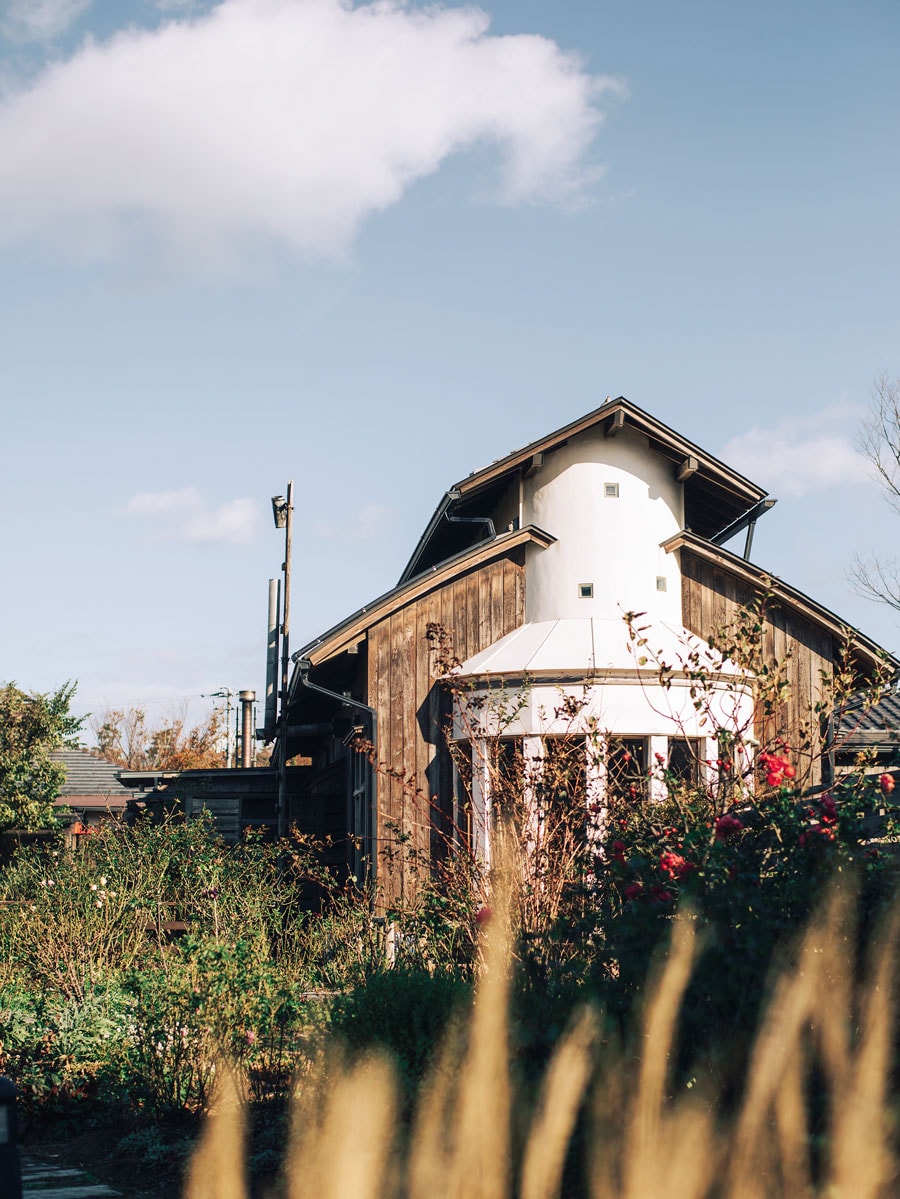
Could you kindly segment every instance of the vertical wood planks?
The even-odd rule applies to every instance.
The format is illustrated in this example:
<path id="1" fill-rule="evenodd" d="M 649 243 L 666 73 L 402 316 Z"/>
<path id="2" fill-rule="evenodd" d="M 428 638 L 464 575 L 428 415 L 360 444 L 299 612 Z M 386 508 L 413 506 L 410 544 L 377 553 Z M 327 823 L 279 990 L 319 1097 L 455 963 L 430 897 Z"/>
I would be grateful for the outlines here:
<path id="1" fill-rule="evenodd" d="M 488 647 L 520 624 L 524 617 L 524 552 L 518 550 L 462 575 L 406 605 L 368 630 L 369 699 L 377 711 L 379 733 L 377 782 L 378 806 L 377 840 L 381 849 L 380 875 L 385 885 L 385 901 L 402 897 L 414 874 L 402 864 L 410 849 L 419 858 L 432 856 L 450 830 L 452 766 L 444 741 L 449 705 L 445 690 L 437 683 L 436 654 L 425 634 L 430 623 L 442 625 L 452 638 L 452 650 L 461 661 Z M 397 847 L 391 824 L 410 838 L 406 846 Z"/>
<path id="2" fill-rule="evenodd" d="M 835 661 L 831 635 L 794 610 L 773 602 L 766 613 L 763 641 L 764 655 L 769 664 L 787 661 L 788 695 L 771 717 L 766 718 L 758 706 L 755 721 L 757 739 L 764 744 L 780 737 L 796 752 L 804 726 L 812 726 L 813 740 L 810 759 L 800 764 L 808 770 L 806 782 L 813 786 L 821 781 L 821 763 L 818 755 L 819 735 L 813 708 L 823 698 L 822 671 L 831 673 Z M 738 608 L 750 601 L 750 589 L 744 581 L 682 550 L 682 620 L 685 628 L 705 639 L 717 628 L 733 619 Z"/>

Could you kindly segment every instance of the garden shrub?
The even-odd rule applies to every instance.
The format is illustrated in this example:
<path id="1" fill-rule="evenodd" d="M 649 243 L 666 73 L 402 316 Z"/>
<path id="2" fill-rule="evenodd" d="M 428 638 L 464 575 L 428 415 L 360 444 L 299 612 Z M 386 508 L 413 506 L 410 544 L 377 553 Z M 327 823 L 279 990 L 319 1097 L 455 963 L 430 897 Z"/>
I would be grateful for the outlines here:
<path id="1" fill-rule="evenodd" d="M 429 973 L 423 970 L 399 968 L 376 973 L 363 983 L 337 999 L 331 1014 L 331 1032 L 342 1040 L 355 1054 L 372 1049 L 385 1050 L 394 1058 L 407 1094 L 412 1094 L 432 1063 L 435 1053 L 455 1016 L 471 1005 L 472 987 L 468 982 L 448 973 Z"/>
<path id="2" fill-rule="evenodd" d="M 11 1077 L 17 1084 L 23 1109 L 30 1116 L 66 1115 L 89 1101 L 117 1100 L 123 1096 L 122 1081 L 131 1004 L 118 988 L 97 988 L 80 999 L 8 986 L 0 992 L 0 1073 Z"/>

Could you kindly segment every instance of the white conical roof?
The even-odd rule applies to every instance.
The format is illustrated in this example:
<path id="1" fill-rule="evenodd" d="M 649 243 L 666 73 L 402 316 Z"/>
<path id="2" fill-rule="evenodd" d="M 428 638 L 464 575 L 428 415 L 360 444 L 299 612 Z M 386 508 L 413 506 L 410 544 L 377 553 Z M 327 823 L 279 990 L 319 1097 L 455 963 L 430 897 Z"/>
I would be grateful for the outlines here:
<path id="1" fill-rule="evenodd" d="M 701 665 L 721 673 L 742 674 L 731 661 L 720 659 L 704 642 L 686 630 L 658 622 L 647 628 L 640 617 L 633 627 L 646 642 L 646 647 L 630 640 L 628 627 L 623 619 L 586 618 L 582 619 L 561 619 L 526 623 L 462 663 L 458 673 L 465 677 L 504 676 L 576 675 L 632 672 L 640 668 L 654 670 L 664 664 L 678 671 L 693 651 L 699 652 Z M 646 657 L 646 663 L 639 664 L 640 657 Z"/>

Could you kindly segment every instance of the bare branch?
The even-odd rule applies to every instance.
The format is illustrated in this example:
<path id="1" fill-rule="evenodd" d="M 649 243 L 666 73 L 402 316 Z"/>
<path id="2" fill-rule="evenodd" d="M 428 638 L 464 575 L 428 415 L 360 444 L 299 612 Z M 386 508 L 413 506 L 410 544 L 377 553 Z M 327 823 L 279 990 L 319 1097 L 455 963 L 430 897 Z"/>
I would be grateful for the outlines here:
<path id="1" fill-rule="evenodd" d="M 874 601 L 884 603 L 900 611 L 900 565 L 895 559 L 881 560 L 874 556 L 864 556 L 857 554 L 848 576 L 849 580 L 859 595 Z"/>
<path id="2" fill-rule="evenodd" d="M 900 379 L 893 379 L 883 372 L 875 381 L 872 390 L 872 402 L 869 415 L 862 425 L 857 441 L 857 447 L 872 465 L 885 490 L 885 498 L 894 510 L 900 512 Z"/>

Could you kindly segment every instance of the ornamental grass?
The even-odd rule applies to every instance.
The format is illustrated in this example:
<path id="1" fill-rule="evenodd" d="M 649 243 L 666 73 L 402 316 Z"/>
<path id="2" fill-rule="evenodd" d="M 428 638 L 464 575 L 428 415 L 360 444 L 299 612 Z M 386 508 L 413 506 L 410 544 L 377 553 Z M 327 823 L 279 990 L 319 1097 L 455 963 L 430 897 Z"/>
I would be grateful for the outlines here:
<path id="1" fill-rule="evenodd" d="M 525 1082 L 511 1055 L 510 989 L 516 966 L 507 903 L 497 896 L 484 932 L 477 992 L 467 1016 L 453 1027 L 421 1087 L 412 1116 L 402 1119 L 402 1095 L 396 1067 L 386 1055 L 352 1056 L 334 1044 L 318 1066 L 297 1081 L 282 1175 L 270 1193 L 289 1199 L 701 1199 L 876 1199 L 897 1193 L 898 1171 L 890 1087 L 895 1058 L 895 991 L 899 921 L 896 908 L 871 938 L 860 962 L 853 899 L 835 889 L 779 965 L 738 1096 L 720 1093 L 714 1070 L 694 1073 L 677 1058 L 679 1021 L 703 934 L 687 910 L 674 920 L 667 952 L 658 959 L 631 1036 L 613 1037 L 601 1013 L 588 1006 L 573 1015 L 536 1087 Z M 249 1199 L 241 1146 L 241 1105 L 227 1074 L 186 1178 L 185 1199 Z"/>

